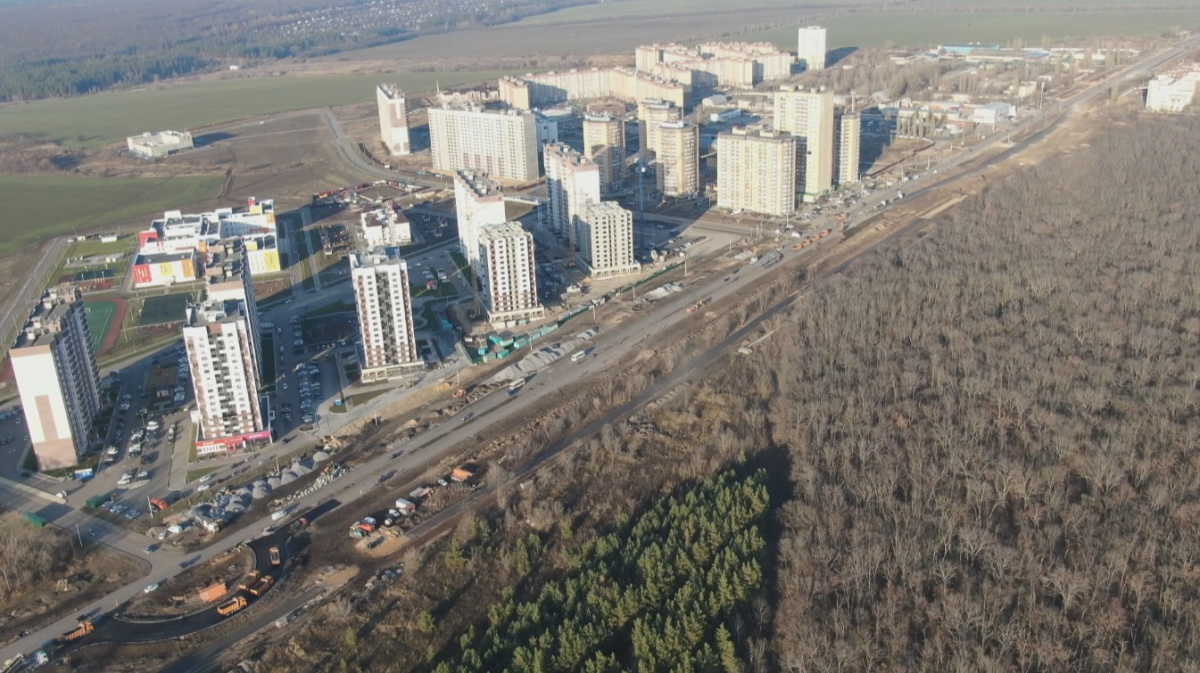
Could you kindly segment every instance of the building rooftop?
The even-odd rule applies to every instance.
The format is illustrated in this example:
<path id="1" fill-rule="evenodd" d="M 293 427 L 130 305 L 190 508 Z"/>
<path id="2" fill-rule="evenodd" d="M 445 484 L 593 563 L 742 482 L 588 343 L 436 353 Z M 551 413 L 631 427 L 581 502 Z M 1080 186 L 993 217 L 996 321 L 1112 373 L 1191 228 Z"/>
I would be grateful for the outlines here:
<path id="1" fill-rule="evenodd" d="M 380 83 L 378 87 L 385 95 L 392 99 L 399 98 L 403 98 L 405 94 L 401 88 L 396 83 Z"/>
<path id="2" fill-rule="evenodd" d="M 507 222 L 502 224 L 487 225 L 480 228 L 478 234 L 478 239 L 481 244 L 491 241 L 508 239 L 518 236 L 524 236 L 529 234 L 518 222 Z"/>
<path id="3" fill-rule="evenodd" d="M 456 178 L 460 179 L 473 194 L 477 201 L 485 198 L 502 199 L 503 197 L 501 184 L 491 179 L 486 173 L 467 170 L 461 170 L 456 173 Z"/>
<path id="4" fill-rule="evenodd" d="M 407 264 L 401 255 L 400 248 L 392 246 L 387 246 L 366 250 L 353 251 L 349 256 L 351 269 L 362 268 L 369 268 L 381 266 L 398 264 L 407 270 Z"/>
<path id="5" fill-rule="evenodd" d="M 135 257 L 134 265 L 169 263 L 191 259 L 194 253 L 190 251 L 189 252 L 139 254 Z"/>

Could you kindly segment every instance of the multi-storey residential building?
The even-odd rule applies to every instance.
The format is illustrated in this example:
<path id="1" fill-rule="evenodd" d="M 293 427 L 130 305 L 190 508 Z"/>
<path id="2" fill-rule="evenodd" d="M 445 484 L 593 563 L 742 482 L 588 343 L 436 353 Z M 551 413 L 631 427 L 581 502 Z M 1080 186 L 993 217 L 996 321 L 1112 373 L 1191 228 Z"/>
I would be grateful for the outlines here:
<path id="1" fill-rule="evenodd" d="M 657 124 L 658 147 L 655 153 L 655 172 L 657 188 L 663 197 L 676 197 L 693 195 L 699 191 L 699 127 L 688 122 L 665 122 Z"/>
<path id="2" fill-rule="evenodd" d="M 423 364 L 417 349 L 408 268 L 396 247 L 384 247 L 369 251 L 356 251 L 350 255 L 351 280 L 356 302 L 360 336 L 359 355 L 363 382 L 375 382 L 401 375 Z"/>
<path id="3" fill-rule="evenodd" d="M 785 79 L 790 76 L 793 59 L 790 53 L 779 51 L 774 45 L 767 43 L 731 43 L 711 42 L 692 47 L 676 44 L 640 46 L 635 51 L 635 62 L 637 70 L 684 82 L 693 87 L 708 88 L 719 86 L 732 86 L 749 87 L 764 81 Z"/>
<path id="4" fill-rule="evenodd" d="M 235 258 L 227 261 L 223 275 L 211 279 L 202 302 L 189 306 L 183 330 L 183 338 L 192 375 L 191 379 L 196 403 L 193 419 L 199 428 L 197 451 L 203 453 L 237 448 L 251 441 L 270 441 L 271 433 L 259 395 L 261 352 L 259 320 L 250 272 Z"/>
<path id="5" fill-rule="evenodd" d="M 683 119 L 683 110 L 671 102 L 655 99 L 648 99 L 639 101 L 637 113 L 639 137 L 639 152 L 644 163 L 653 160 L 659 137 L 659 124 L 666 122 L 677 122 Z"/>
<path id="6" fill-rule="evenodd" d="M 804 202 L 813 202 L 823 193 L 832 188 L 834 176 L 834 147 L 835 125 L 833 95 L 831 90 L 824 89 L 807 91 L 790 86 L 783 86 L 774 94 L 774 127 L 776 131 L 790 133 L 799 139 L 803 161 L 797 164 Z"/>
<path id="7" fill-rule="evenodd" d="M 803 62 L 806 70 L 817 70 L 826 68 L 826 29 L 816 26 L 800 27 L 798 33 L 798 45 L 797 56 L 799 61 Z"/>
<path id="8" fill-rule="evenodd" d="M 538 300 L 534 241 L 532 235 L 514 221 L 502 224 L 485 226 L 479 231 L 480 268 L 484 283 L 483 297 L 489 321 L 495 326 L 501 327 L 515 325 L 544 317 L 544 310 Z"/>
<path id="9" fill-rule="evenodd" d="M 487 110 L 474 106 L 458 108 L 430 108 L 428 112 L 433 168 L 440 171 L 478 170 L 488 173 L 492 178 L 519 181 L 536 180 L 539 174 L 536 118 L 533 114 Z"/>
<path id="10" fill-rule="evenodd" d="M 500 98 L 511 107 L 520 110 L 527 110 L 579 99 L 614 98 L 632 102 L 650 98 L 670 100 L 678 106 L 683 107 L 690 92 L 690 84 L 654 76 L 650 74 L 625 68 L 596 68 L 589 70 L 573 70 L 561 73 L 528 74 L 521 77 L 504 77 L 499 80 Z"/>
<path id="11" fill-rule="evenodd" d="M 624 182 L 626 174 L 625 153 L 625 128 L 624 121 L 608 115 L 589 115 L 585 116 L 582 127 L 584 153 L 599 167 L 601 195 L 609 195 L 614 194 Z"/>
<path id="12" fill-rule="evenodd" d="M 61 292 L 49 291 L 9 354 L 30 439 L 41 470 L 62 468 L 78 464 L 88 446 L 92 424 L 100 406 L 100 380 L 81 290 L 67 289 Z"/>
<path id="13" fill-rule="evenodd" d="M 859 181 L 859 176 L 861 152 L 861 116 L 857 113 L 839 109 L 836 114 L 837 119 L 834 154 L 835 160 L 834 176 L 838 185 L 852 184 Z"/>
<path id="14" fill-rule="evenodd" d="M 590 276 L 599 279 L 639 273 L 641 268 L 634 256 L 634 245 L 632 213 L 611 201 L 583 205 L 576 217 L 575 222 L 582 260 Z"/>
<path id="15" fill-rule="evenodd" d="M 796 202 L 797 144 L 794 137 L 776 132 L 750 132 L 743 128 L 735 128 L 732 132 L 719 134 L 717 144 L 718 165 L 717 176 L 717 203 L 719 207 L 777 216 L 783 216 L 795 210 Z"/>
<path id="16" fill-rule="evenodd" d="M 406 101 L 405 94 L 396 84 L 384 83 L 377 86 L 377 102 L 381 136 L 383 142 L 392 156 L 407 155 L 411 153 Z"/>
<path id="17" fill-rule="evenodd" d="M 551 228 L 570 243 L 572 250 L 576 249 L 575 231 L 573 226 L 574 218 L 584 204 L 600 202 L 601 188 L 599 167 L 587 157 L 564 144 L 554 143 L 544 145 L 544 159 L 548 197 L 548 222 Z"/>
<path id="18" fill-rule="evenodd" d="M 454 177 L 457 224 L 460 246 L 464 256 L 473 267 L 477 267 L 479 256 L 478 233 L 481 228 L 487 225 L 502 224 L 507 221 L 505 211 L 504 196 L 498 183 L 488 178 L 485 174 L 469 171 L 458 171 Z"/>

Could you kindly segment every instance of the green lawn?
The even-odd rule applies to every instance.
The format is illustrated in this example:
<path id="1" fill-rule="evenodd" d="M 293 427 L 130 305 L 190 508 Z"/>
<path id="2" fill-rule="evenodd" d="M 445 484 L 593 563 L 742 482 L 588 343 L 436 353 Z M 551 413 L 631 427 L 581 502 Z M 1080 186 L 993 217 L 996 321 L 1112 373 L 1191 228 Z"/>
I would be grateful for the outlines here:
<path id="1" fill-rule="evenodd" d="M 65 254 L 69 258 L 131 252 L 137 248 L 137 237 L 131 236 L 124 236 L 112 243 L 105 243 L 98 240 L 91 240 L 73 243 L 69 246 Z"/>
<path id="2" fill-rule="evenodd" d="M 135 178 L 95 179 L 90 178 L 31 176 L 0 176 L 0 203 L 4 204 L 4 217 L 0 222 L 0 256 L 23 250 L 41 240 L 65 234 L 95 230 L 114 223 L 143 216 L 160 215 L 164 211 L 214 197 L 222 182 L 221 177 Z"/>
<path id="3" fill-rule="evenodd" d="M 1024 40 L 1024 46 L 1037 46 L 1067 38 L 1084 38 L 1121 35 L 1132 36 L 1157 34 L 1174 27 L 1189 27 L 1200 23 L 1200 10 L 1168 10 L 1164 11 L 1118 11 L 997 13 L 887 13 L 875 14 L 855 13 L 830 18 L 820 23 L 827 28 L 829 50 L 852 46 L 875 47 L 888 45 L 915 46 L 970 42 L 1007 45 L 1018 39 Z M 738 40 L 771 42 L 784 49 L 796 49 L 797 25 L 738 35 Z"/>
<path id="4" fill-rule="evenodd" d="M 410 93 L 432 91 L 439 85 L 445 87 L 494 80 L 507 73 L 488 71 L 345 75 L 311 75 L 234 79 L 193 83 L 163 89 L 123 91 L 14 105 L 0 109 L 0 135 L 25 134 L 71 147 L 90 146 L 117 141 L 141 132 L 165 129 L 191 130 L 196 136 L 199 127 L 290 110 L 374 101 L 374 89 L 380 82 L 395 82 Z"/>
<path id="5" fill-rule="evenodd" d="M 148 296 L 144 298 L 138 325 L 148 325 L 166 323 L 184 320 L 187 304 L 191 299 L 192 295 L 188 292 Z"/>
<path id="6" fill-rule="evenodd" d="M 104 300 L 88 300 L 84 303 L 87 310 L 87 320 L 92 343 L 93 352 L 99 352 L 105 341 L 106 337 L 115 317 L 117 306 L 115 302 Z"/>

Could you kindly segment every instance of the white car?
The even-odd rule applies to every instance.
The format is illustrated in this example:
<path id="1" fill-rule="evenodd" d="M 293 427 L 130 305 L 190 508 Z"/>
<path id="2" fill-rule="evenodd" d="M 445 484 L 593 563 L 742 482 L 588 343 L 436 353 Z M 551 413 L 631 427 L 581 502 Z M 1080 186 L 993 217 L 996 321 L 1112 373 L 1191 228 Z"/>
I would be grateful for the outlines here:
<path id="1" fill-rule="evenodd" d="M 158 589 L 160 585 L 157 583 L 153 583 L 155 584 L 148 585 L 143 591 L 148 594 Z"/>
<path id="2" fill-rule="evenodd" d="M 213 475 L 213 473 L 209 473 L 201 477 L 199 480 L 201 483 L 205 483 L 212 479 Z"/>
<path id="3" fill-rule="evenodd" d="M 206 483 L 202 483 L 197 489 L 198 493 L 199 492 L 207 491 L 210 487 L 211 489 L 211 485 Z"/>

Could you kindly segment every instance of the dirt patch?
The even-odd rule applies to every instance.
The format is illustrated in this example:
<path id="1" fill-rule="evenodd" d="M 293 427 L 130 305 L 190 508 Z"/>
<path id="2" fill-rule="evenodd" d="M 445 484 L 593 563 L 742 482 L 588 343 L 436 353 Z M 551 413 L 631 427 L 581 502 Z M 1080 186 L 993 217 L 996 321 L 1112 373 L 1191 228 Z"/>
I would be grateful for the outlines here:
<path id="1" fill-rule="evenodd" d="M 199 595 L 201 590 L 224 581 L 228 589 L 236 589 L 237 582 L 254 566 L 254 556 L 246 547 L 239 547 L 226 554 L 205 564 L 187 570 L 177 576 L 154 592 L 134 598 L 125 609 L 124 614 L 132 619 L 177 617 L 201 610 L 215 603 L 219 597 L 209 601 L 202 600 Z"/>

